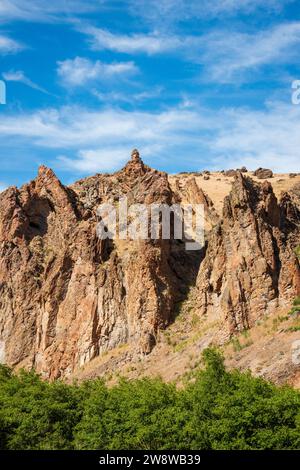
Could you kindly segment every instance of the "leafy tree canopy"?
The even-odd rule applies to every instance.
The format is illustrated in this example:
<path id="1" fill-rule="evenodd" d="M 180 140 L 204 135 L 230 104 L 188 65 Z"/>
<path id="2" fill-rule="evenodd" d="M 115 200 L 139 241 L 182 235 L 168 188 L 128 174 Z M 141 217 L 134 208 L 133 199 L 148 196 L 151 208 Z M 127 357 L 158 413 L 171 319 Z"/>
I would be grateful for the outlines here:
<path id="1" fill-rule="evenodd" d="M 16 375 L 6 366 L 0 366 L 0 449 L 9 449 L 171 449 L 300 449 L 300 393 L 289 387 L 278 387 L 259 378 L 252 377 L 250 373 L 230 372 L 225 370 L 223 358 L 216 349 L 207 349 L 203 355 L 205 369 L 198 372 L 196 380 L 182 389 L 177 389 L 174 384 L 167 384 L 159 379 L 145 379 L 130 381 L 122 380 L 114 387 L 107 387 L 101 379 L 70 385 L 60 382 L 44 382 L 36 373 L 22 371 Z"/>

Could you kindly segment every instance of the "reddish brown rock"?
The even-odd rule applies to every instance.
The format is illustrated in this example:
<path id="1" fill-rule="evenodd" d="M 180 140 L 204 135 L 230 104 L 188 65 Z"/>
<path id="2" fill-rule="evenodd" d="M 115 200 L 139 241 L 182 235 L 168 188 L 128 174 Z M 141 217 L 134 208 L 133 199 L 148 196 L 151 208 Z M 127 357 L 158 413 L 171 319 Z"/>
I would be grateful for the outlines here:
<path id="1" fill-rule="evenodd" d="M 70 187 L 63 186 L 50 169 L 41 166 L 37 178 L 19 189 L 12 187 L 0 194 L 0 361 L 15 367 L 33 367 L 45 377 L 52 378 L 70 375 L 75 369 L 107 351 L 128 343 L 134 348 L 136 355 L 150 353 L 156 343 L 158 330 L 164 328 L 174 319 L 177 303 L 185 299 L 190 287 L 197 283 L 192 299 L 192 308 L 221 323 L 221 334 L 224 340 L 236 331 L 251 327 L 256 321 L 280 306 L 287 310 L 294 297 L 300 293 L 299 261 L 294 250 L 299 245 L 300 225 L 300 188 L 297 184 L 277 201 L 270 183 L 257 184 L 238 171 L 230 194 L 225 200 L 222 220 L 217 214 L 211 200 L 198 185 L 196 179 L 187 174 L 171 188 L 166 174 L 145 166 L 136 149 L 124 169 L 113 174 L 98 175 L 78 181 Z M 184 203 L 204 205 L 208 238 L 206 252 L 186 252 L 184 243 L 174 240 L 99 240 L 96 231 L 98 220 L 96 211 L 100 203 L 109 203 L 116 207 L 123 196 L 127 197 L 129 203 Z"/>
<path id="2" fill-rule="evenodd" d="M 177 179 L 175 185 L 176 193 L 181 203 L 186 204 L 200 204 L 204 206 L 205 222 L 205 229 L 209 230 L 218 223 L 219 217 L 210 198 L 204 192 L 201 187 L 199 187 L 196 181 L 195 177 L 191 177 L 184 183 L 180 183 Z"/>
<path id="3" fill-rule="evenodd" d="M 294 252 L 300 232 L 300 220 L 295 216 L 300 206 L 287 194 L 279 205 L 269 182 L 258 184 L 238 173 L 230 195 L 225 199 L 223 215 L 223 220 L 211 231 L 205 258 L 201 265 L 197 281 L 198 291 L 198 304 L 199 312 L 224 322 L 223 337 L 228 338 L 234 331 L 252 327 L 258 320 L 280 305 L 287 308 L 295 296 L 299 294 L 299 262 Z"/>
<path id="4" fill-rule="evenodd" d="M 173 240 L 146 241 L 99 240 L 96 234 L 97 219 L 96 210 L 100 202 L 110 202 L 116 204 L 120 196 L 126 195 L 129 203 L 172 202 L 172 195 L 166 174 L 151 169 L 144 165 L 135 152 L 131 160 L 124 169 L 112 175 L 99 175 L 79 181 L 70 188 L 64 187 L 51 170 L 41 166 L 37 179 L 21 188 L 11 188 L 0 194 L 0 339 L 1 361 L 13 366 L 33 367 L 45 377 L 55 378 L 69 374 L 76 368 L 102 353 L 125 343 L 134 343 L 137 352 L 149 353 L 153 347 L 158 329 L 166 326 L 172 318 L 175 302 L 182 300 L 192 276 L 196 276 L 195 260 L 184 253 L 184 247 Z"/>

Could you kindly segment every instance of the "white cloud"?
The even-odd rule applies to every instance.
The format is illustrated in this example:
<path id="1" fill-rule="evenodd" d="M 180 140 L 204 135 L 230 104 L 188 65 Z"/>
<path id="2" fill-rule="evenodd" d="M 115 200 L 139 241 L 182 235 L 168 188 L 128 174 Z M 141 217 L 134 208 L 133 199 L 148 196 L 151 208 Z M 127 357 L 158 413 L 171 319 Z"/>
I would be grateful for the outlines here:
<path id="1" fill-rule="evenodd" d="M 150 55 L 162 53 L 175 50 L 187 46 L 188 38 L 180 38 L 175 36 L 165 35 L 160 35 L 159 33 L 145 34 L 134 34 L 130 35 L 120 34 L 114 34 L 106 30 L 94 27 L 95 26 L 81 26 L 77 29 L 88 36 L 92 49 L 97 50 L 110 50 L 129 54 L 140 53 L 145 53 Z"/>
<path id="2" fill-rule="evenodd" d="M 93 111 L 76 107 L 65 107 L 57 110 L 50 109 L 37 112 L 0 117 L 0 137 L 23 148 L 38 147 L 44 149 L 54 155 L 61 155 L 55 166 L 64 166 L 68 171 L 72 167 L 74 171 L 88 172 L 103 171 L 103 165 L 99 158 L 105 153 L 110 163 L 110 169 L 114 169 L 117 162 L 121 161 L 121 148 L 124 161 L 128 158 L 131 149 L 137 146 L 144 155 L 148 154 L 153 159 L 157 154 L 161 158 L 168 158 L 167 149 L 175 154 L 175 148 L 181 146 L 183 141 L 190 142 L 186 145 L 195 144 L 196 134 L 206 124 L 206 118 L 190 111 L 171 109 L 161 112 L 130 112 L 117 109 L 106 109 L 98 111 Z M 193 160 L 193 154 L 189 157 Z M 185 159 L 189 158 L 185 154 Z"/>
<path id="3" fill-rule="evenodd" d="M 290 22 L 292 23 L 279 24 L 272 28 L 251 34 L 225 31 L 214 32 L 207 35 L 204 41 L 204 47 L 203 51 L 200 55 L 205 64 L 212 79 L 222 82 L 231 82 L 236 79 L 241 80 L 245 79 L 245 73 L 250 71 L 257 70 L 259 67 L 270 64 L 288 63 L 297 56 L 298 48 L 300 44 L 300 22 Z"/>
<path id="4" fill-rule="evenodd" d="M 126 146 L 117 148 L 105 147 L 89 150 L 80 150 L 76 158 L 72 158 L 64 156 L 58 156 L 58 165 L 64 169 L 68 169 L 74 172 L 75 171 L 85 173 L 87 172 L 92 173 L 113 171 L 118 169 L 128 161 L 129 150 Z"/>
<path id="5" fill-rule="evenodd" d="M 115 4 L 110 0 L 89 0 L 88 2 L 84 0 L 29 0 L 1 0 L 0 5 L 0 21 L 10 21 L 14 20 L 31 21 L 48 21 L 67 20 L 82 14 L 91 13 L 97 11 L 113 9 L 125 10 L 129 9 L 133 16 L 139 16 L 152 23 L 161 25 L 176 21 L 181 21 L 192 18 L 215 17 L 221 15 L 234 15 L 240 13 L 244 13 L 248 14 L 260 9 L 274 12 L 279 11 L 287 4 L 296 0 L 192 0 L 123 0 Z"/>
<path id="6" fill-rule="evenodd" d="M 269 103 L 266 110 L 260 110 L 238 109 L 226 110 L 223 114 L 223 126 L 219 128 L 214 140 L 211 144 L 216 155 L 215 159 L 214 168 L 220 168 L 220 164 L 229 168 L 236 168 L 246 164 L 251 170 L 261 166 L 271 168 L 278 172 L 300 171 L 300 107 L 289 104 L 278 103 Z"/>
<path id="7" fill-rule="evenodd" d="M 8 115 L 0 118 L 0 136 L 17 136 L 32 140 L 35 144 L 49 148 L 76 148 L 92 146 L 99 148 L 104 142 L 109 141 L 121 144 L 135 140 L 139 142 L 162 140 L 168 141 L 169 136 L 175 142 L 180 133 L 188 134 L 200 129 L 199 125 L 205 126 L 206 120 L 204 116 L 200 119 L 200 115 L 191 111 L 177 110 L 176 108 L 161 112 L 124 111 L 119 109 L 89 110 L 78 107 L 64 107 L 59 109 L 49 109 L 28 114 Z"/>
<path id="8" fill-rule="evenodd" d="M 174 107 L 160 112 L 123 111 L 119 109 L 90 110 L 82 108 L 66 107 L 56 110 L 50 109 L 29 114 L 8 115 L 0 117 L 0 139 L 6 141 L 11 140 L 24 148 L 39 147 L 54 155 L 61 155 L 53 165 L 84 174 L 112 170 L 122 165 L 128 158 L 131 148 L 138 147 L 152 165 L 182 167 L 193 169 L 207 168 L 218 169 L 247 165 L 251 170 L 260 166 L 269 167 L 278 172 L 299 171 L 300 135 L 300 106 L 278 103 L 269 103 L 264 110 L 259 111 L 246 108 L 224 108 L 217 111 L 210 109 Z"/>
<path id="9" fill-rule="evenodd" d="M 0 54 L 3 54 L 16 53 L 23 49 L 24 47 L 21 43 L 4 35 L 0 34 Z"/>
<path id="10" fill-rule="evenodd" d="M 205 80 L 213 80 L 219 83 L 233 83 L 247 81 L 250 74 L 256 73 L 266 65 L 277 66 L 293 63 L 297 57 L 297 52 L 300 45 L 300 22 L 290 22 L 276 25 L 270 28 L 249 33 L 219 29 L 207 33 L 191 36 L 176 36 L 172 34 L 164 34 L 156 32 L 151 34 L 134 34 L 128 35 L 114 34 L 108 31 L 91 26 L 80 27 L 80 31 L 89 36 L 91 48 L 99 50 L 104 49 L 131 54 L 144 53 L 149 55 L 173 53 L 189 62 L 193 62 L 202 66 L 204 71 L 203 76 Z"/>
<path id="11" fill-rule="evenodd" d="M 129 94 L 115 91 L 111 91 L 106 93 L 104 93 L 94 88 L 91 92 L 99 101 L 107 103 L 138 103 L 158 98 L 161 94 L 164 88 L 159 86 L 156 86 L 151 89 L 143 89 L 145 90 L 140 92 Z"/>
<path id="12" fill-rule="evenodd" d="M 66 19 L 70 17 L 70 16 L 93 11 L 100 8 L 106 2 L 99 0 L 90 0 L 87 2 L 83 0 L 50 0 L 1 0 L 0 5 L 0 21 L 14 21 L 12 20 L 51 22 L 62 18 Z"/>
<path id="13" fill-rule="evenodd" d="M 215 16 L 221 14 L 231 14 L 244 13 L 248 14 L 253 12 L 258 9 L 278 11 L 282 10 L 286 4 L 293 2 L 295 0 L 215 0 L 213 3 L 209 0 L 205 0 L 200 3 L 202 3 L 202 7 L 200 11 L 202 11 L 204 15 Z"/>
<path id="14" fill-rule="evenodd" d="M 161 27 L 167 26 L 173 23 L 198 18 L 210 18 L 232 16 L 239 14 L 250 14 L 258 10 L 278 12 L 284 8 L 286 4 L 291 3 L 296 0 L 200 0 L 142 0 L 129 0 L 129 6 L 133 16 L 138 15 L 151 24 L 159 25 Z"/>
<path id="15" fill-rule="evenodd" d="M 68 60 L 58 62 L 58 67 L 57 72 L 59 77 L 64 85 L 72 87 L 81 86 L 88 82 L 106 80 L 116 76 L 118 77 L 122 76 L 126 76 L 130 74 L 137 73 L 138 69 L 133 61 L 125 62 L 104 63 L 99 60 L 95 61 L 95 62 L 86 58 L 77 57 L 74 59 L 66 59 Z"/>
<path id="16" fill-rule="evenodd" d="M 23 71 L 14 71 L 12 70 L 8 72 L 4 72 L 2 75 L 4 79 L 5 80 L 9 82 L 17 82 L 22 83 L 27 86 L 34 89 L 46 94 L 49 94 L 48 91 L 41 87 L 37 84 L 32 81 L 25 75 Z"/>

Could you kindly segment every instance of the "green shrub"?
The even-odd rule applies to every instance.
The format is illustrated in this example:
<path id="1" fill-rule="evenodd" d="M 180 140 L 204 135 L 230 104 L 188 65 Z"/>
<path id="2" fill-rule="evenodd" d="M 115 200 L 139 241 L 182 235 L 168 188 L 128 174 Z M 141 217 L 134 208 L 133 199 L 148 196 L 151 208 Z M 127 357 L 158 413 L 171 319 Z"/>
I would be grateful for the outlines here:
<path id="1" fill-rule="evenodd" d="M 259 378 L 252 377 L 250 373 L 230 372 L 226 371 L 222 357 L 216 349 L 207 349 L 203 355 L 205 369 L 197 372 L 195 381 L 180 389 L 159 379 L 121 380 L 118 385 L 108 388 L 100 378 L 77 385 L 69 385 L 62 382 L 48 383 L 32 372 L 22 372 L 15 374 L 7 367 L 0 365 L 0 449 L 7 449 L 151 449 L 300 449 L 300 393 L 288 387 L 278 387 Z"/>
<path id="2" fill-rule="evenodd" d="M 300 298 L 299 296 L 295 298 L 293 302 L 293 306 L 289 312 L 289 315 L 293 315 L 299 312 L 300 312 Z"/>

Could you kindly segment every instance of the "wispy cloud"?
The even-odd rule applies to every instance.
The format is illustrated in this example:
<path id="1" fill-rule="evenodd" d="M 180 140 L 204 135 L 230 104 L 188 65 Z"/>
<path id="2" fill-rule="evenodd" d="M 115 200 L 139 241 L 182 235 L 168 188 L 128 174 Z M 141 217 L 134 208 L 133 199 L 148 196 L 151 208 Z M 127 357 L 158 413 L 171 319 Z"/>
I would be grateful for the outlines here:
<path id="1" fill-rule="evenodd" d="M 199 141 L 196 132 L 206 125 L 206 117 L 191 111 L 172 109 L 161 112 L 130 112 L 112 108 L 99 111 L 93 111 L 76 107 L 65 107 L 57 110 L 49 109 L 29 114 L 0 117 L 0 137 L 27 147 L 32 146 L 46 149 L 53 154 L 65 156 L 59 158 L 56 165 L 63 166 L 68 170 L 80 171 L 84 173 L 101 171 L 103 167 L 99 156 L 105 153 L 110 161 L 110 168 L 114 169 L 116 165 L 115 157 L 117 148 L 119 156 L 122 148 L 123 159 L 127 159 L 131 149 L 136 146 L 140 148 L 144 155 L 148 153 L 154 160 L 158 148 L 160 149 L 159 158 L 167 158 L 167 149 L 175 153 L 176 146 L 181 146 L 183 141 L 195 144 L 195 139 Z M 193 153 L 191 153 L 191 160 L 193 160 Z"/>
<path id="2" fill-rule="evenodd" d="M 87 35 L 92 49 L 99 50 L 105 49 L 130 54 L 146 54 L 150 55 L 161 54 L 170 54 L 174 53 L 183 60 L 201 65 L 203 73 L 201 78 L 205 81 L 212 80 L 221 83 L 240 83 L 249 79 L 249 72 L 257 72 L 265 66 L 268 65 L 277 67 L 291 63 L 295 60 L 300 42 L 300 22 L 281 23 L 266 29 L 253 32 L 240 32 L 239 30 L 231 31 L 227 29 L 219 29 L 197 35 L 177 35 L 160 33 L 121 35 L 91 26 L 80 26 L 80 31 Z"/>
<path id="3" fill-rule="evenodd" d="M 106 2 L 101 0 L 89 0 L 89 2 L 82 0 L 50 0 L 30 0 L 30 2 L 26 0 L 1 0 L 0 5 L 0 22 L 17 20 L 22 21 L 35 21 L 48 22 L 57 21 L 58 19 L 67 18 L 74 15 L 91 12 L 100 8 Z"/>
<path id="4" fill-rule="evenodd" d="M 287 4 L 291 3 L 295 0 L 215 0 L 213 3 L 209 0 L 203 0 L 201 7 L 198 11 L 202 12 L 203 15 L 208 16 L 215 16 L 221 14 L 227 14 L 231 15 L 233 14 L 244 13 L 248 14 L 253 12 L 259 9 L 266 11 L 281 11 Z M 192 3 L 194 7 L 197 2 L 192 0 Z M 186 0 L 183 3 L 188 3 Z"/>
<path id="5" fill-rule="evenodd" d="M 76 158 L 72 158 L 64 156 L 58 156 L 58 166 L 60 166 L 64 169 L 82 173 L 90 172 L 91 173 L 111 171 L 117 170 L 119 168 L 125 163 L 128 158 L 128 149 L 126 146 L 113 148 L 105 146 L 97 149 L 87 150 L 80 150 Z"/>
<path id="6" fill-rule="evenodd" d="M 292 22 L 277 25 L 269 29 L 250 34 L 237 32 L 221 31 L 209 33 L 206 37 L 204 42 L 205 46 L 200 55 L 200 60 L 202 60 L 211 78 L 220 82 L 229 82 L 246 79 L 246 73 L 252 70 L 256 70 L 266 65 L 277 65 L 289 63 L 296 57 L 300 41 L 300 22 Z"/>
<path id="7" fill-rule="evenodd" d="M 160 86 L 156 86 L 151 89 L 146 89 L 140 92 L 127 94 L 129 93 L 115 91 L 103 92 L 96 89 L 95 88 L 91 90 L 92 93 L 99 101 L 107 103 L 141 103 L 150 100 L 158 98 L 161 94 L 164 88 Z"/>
<path id="8" fill-rule="evenodd" d="M 249 14 L 259 10 L 273 12 L 273 13 L 280 12 L 288 3 L 292 3 L 296 0 L 202 0 L 145 0 L 129 0 L 128 4 L 133 16 L 138 15 L 149 23 L 163 28 L 177 22 L 181 23 L 187 20 L 197 18 L 203 19 L 212 18 L 234 16 L 238 14 Z"/>
<path id="9" fill-rule="evenodd" d="M 34 82 L 25 75 L 23 71 L 18 71 L 10 70 L 12 71 L 4 72 L 2 75 L 4 79 L 8 82 L 18 82 L 23 84 L 31 88 L 39 91 L 46 94 L 50 93 L 45 89 Z"/>
<path id="10" fill-rule="evenodd" d="M 20 42 L 19 42 L 4 35 L 0 34 L 0 54 L 7 54 L 16 53 L 25 48 L 24 47 Z"/>
<path id="11" fill-rule="evenodd" d="M 115 77 L 128 76 L 138 72 L 138 68 L 132 61 L 126 62 L 122 62 L 104 63 L 99 60 L 95 61 L 85 58 L 77 57 L 74 59 L 66 59 L 68 60 L 58 62 L 57 74 L 64 86 L 75 87 L 84 85 L 89 82 L 106 80 Z"/>
<path id="12" fill-rule="evenodd" d="M 155 25 L 159 25 L 168 24 L 175 21 L 183 21 L 192 18 L 198 18 L 217 17 L 220 15 L 235 15 L 241 13 L 249 14 L 260 9 L 274 12 L 282 10 L 286 4 L 294 2 L 295 0 L 191 0 L 123 0 L 114 3 L 110 0 L 89 0 L 88 2 L 84 0 L 50 0 L 29 0 L 1 0 L 0 7 L 0 21 L 9 21 L 13 20 L 30 21 L 45 21 L 49 22 L 66 19 L 93 12 L 111 8 L 128 11 L 135 16 L 139 16 Z"/>
<path id="13" fill-rule="evenodd" d="M 133 34 L 129 35 L 123 34 L 114 34 L 109 31 L 89 25 L 87 26 L 79 25 L 77 29 L 88 36 L 91 48 L 95 50 L 110 50 L 129 54 L 144 53 L 152 55 L 174 50 L 187 46 L 188 38 L 183 38 L 167 35 L 162 35 L 158 33 L 146 34 Z"/>
<path id="14" fill-rule="evenodd" d="M 238 108 L 225 110 L 222 122 L 219 116 L 219 128 L 212 143 L 215 155 L 213 167 L 218 169 L 222 165 L 228 168 L 235 168 L 245 165 L 252 169 L 262 166 L 273 169 L 278 172 L 299 171 L 300 151 L 300 107 L 278 102 L 268 104 L 267 109 L 263 110 L 240 109 Z"/>
<path id="15" fill-rule="evenodd" d="M 72 107 L 45 110 L 29 114 L 0 117 L 0 137 L 7 141 L 10 137 L 19 144 L 46 149 L 58 157 L 55 166 L 84 174 L 100 171 L 113 170 L 125 162 L 132 147 L 138 147 L 149 162 L 155 166 L 165 165 L 180 168 L 199 169 L 204 167 L 218 169 L 247 165 L 251 170 L 261 166 L 272 167 L 276 172 L 299 171 L 300 125 L 300 107 L 278 103 L 269 103 L 264 110 L 259 111 L 246 108 L 224 108 L 217 111 L 212 109 L 175 107 L 159 112 L 124 111 L 112 108 L 98 111 Z"/>
<path id="16" fill-rule="evenodd" d="M 199 128 L 200 122 L 204 127 L 206 123 L 205 115 L 200 119 L 200 115 L 191 111 L 178 110 L 174 108 L 161 112 L 132 111 L 131 112 L 113 108 L 95 111 L 79 107 L 64 107 L 59 109 L 48 109 L 28 114 L 8 115 L 0 118 L 0 135 L 12 136 L 17 134 L 21 137 L 32 139 L 37 145 L 52 148 L 73 148 L 91 145 L 99 148 L 106 139 L 112 139 L 117 145 L 118 141 L 128 142 L 134 140 L 141 142 L 145 140 L 167 139 L 171 134 L 176 139 L 176 131 L 187 134 Z"/>

